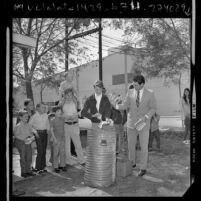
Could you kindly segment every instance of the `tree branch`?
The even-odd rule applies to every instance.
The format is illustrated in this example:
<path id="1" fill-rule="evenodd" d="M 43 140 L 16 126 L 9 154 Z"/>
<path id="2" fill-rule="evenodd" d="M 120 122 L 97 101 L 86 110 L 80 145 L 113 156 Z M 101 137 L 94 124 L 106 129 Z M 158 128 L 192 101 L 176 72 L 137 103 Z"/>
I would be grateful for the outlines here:
<path id="1" fill-rule="evenodd" d="M 179 42 L 180 45 L 182 49 L 183 49 L 186 56 L 190 61 L 190 57 L 187 52 L 185 47 L 183 46 L 185 46 L 184 42 L 180 37 L 177 32 L 175 25 L 171 17 L 170 19 L 173 26 L 173 28 L 163 19 L 161 19 L 174 33 Z"/>

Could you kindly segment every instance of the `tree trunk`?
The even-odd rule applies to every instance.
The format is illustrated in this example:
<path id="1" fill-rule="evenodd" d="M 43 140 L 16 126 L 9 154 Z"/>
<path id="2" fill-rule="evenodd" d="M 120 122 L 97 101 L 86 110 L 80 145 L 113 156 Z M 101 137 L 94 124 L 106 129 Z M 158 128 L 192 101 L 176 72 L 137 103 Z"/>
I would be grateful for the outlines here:
<path id="1" fill-rule="evenodd" d="M 40 94 L 40 101 L 43 102 L 43 91 L 41 89 Z"/>
<path id="2" fill-rule="evenodd" d="M 43 91 L 44 89 L 41 83 L 40 96 L 40 101 L 43 102 Z"/>
<path id="3" fill-rule="evenodd" d="M 181 99 L 182 94 L 181 93 L 181 76 L 182 76 L 180 72 L 178 84 L 179 88 L 179 96 Z"/>
<path id="4" fill-rule="evenodd" d="M 23 48 L 22 51 L 23 60 L 24 64 L 24 70 L 25 78 L 25 82 L 26 90 L 27 98 L 29 98 L 34 101 L 32 87 L 31 83 L 32 77 L 30 75 L 28 64 L 28 50 L 25 48 Z"/>
<path id="5" fill-rule="evenodd" d="M 26 80 L 26 90 L 27 98 L 31 98 L 29 99 L 33 100 L 34 103 L 34 100 L 32 88 L 31 81 L 30 80 Z"/>

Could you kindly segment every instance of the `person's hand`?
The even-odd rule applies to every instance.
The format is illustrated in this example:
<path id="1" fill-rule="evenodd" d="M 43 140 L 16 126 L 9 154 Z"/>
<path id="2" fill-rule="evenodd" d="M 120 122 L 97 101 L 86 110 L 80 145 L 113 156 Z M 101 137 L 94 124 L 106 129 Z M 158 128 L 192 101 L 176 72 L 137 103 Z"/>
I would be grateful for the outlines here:
<path id="1" fill-rule="evenodd" d="M 100 120 L 102 119 L 102 115 L 99 113 L 95 113 L 95 114 L 91 116 L 94 117 L 95 117 Z"/>
<path id="2" fill-rule="evenodd" d="M 36 138 L 39 138 L 39 136 L 37 132 L 35 134 Z"/>

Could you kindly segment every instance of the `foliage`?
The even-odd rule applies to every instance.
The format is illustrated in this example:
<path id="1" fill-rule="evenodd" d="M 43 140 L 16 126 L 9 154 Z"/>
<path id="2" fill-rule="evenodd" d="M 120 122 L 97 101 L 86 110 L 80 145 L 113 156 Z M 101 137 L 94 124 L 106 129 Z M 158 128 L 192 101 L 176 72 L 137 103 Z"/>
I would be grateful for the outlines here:
<path id="1" fill-rule="evenodd" d="M 112 22 L 114 27 L 124 29 L 124 36 L 130 39 L 130 43 L 134 46 L 138 46 L 136 52 L 131 53 L 136 55 L 136 59 L 133 64 L 132 72 L 139 71 L 143 72 L 147 78 L 160 77 L 168 78 L 175 84 L 180 84 L 181 80 L 181 74 L 182 72 L 190 69 L 190 40 L 189 35 L 190 23 L 190 19 L 179 19 L 151 18 L 134 18 L 130 19 L 128 18 L 123 20 L 119 19 L 118 24 L 116 19 Z M 145 56 L 147 61 L 145 63 Z"/>
<path id="2" fill-rule="evenodd" d="M 90 25 L 92 20 L 88 18 L 83 19 L 79 18 L 66 19 L 64 18 L 13 18 L 13 32 L 19 33 L 28 36 L 36 38 L 36 48 L 27 49 L 22 47 L 13 47 L 13 75 L 18 77 L 19 80 L 25 82 L 27 97 L 33 99 L 33 94 L 32 89 L 31 82 L 38 79 L 43 78 L 44 84 L 50 86 L 54 82 L 47 79 L 48 76 L 64 70 L 66 49 L 68 53 L 70 56 L 68 62 L 76 65 L 79 61 L 80 57 L 85 56 L 87 57 L 84 50 L 87 48 L 83 47 L 79 47 L 77 41 L 72 39 L 68 41 L 68 49 L 66 46 L 66 39 L 76 34 L 77 33 L 81 33 L 91 27 Z M 66 32 L 66 27 L 68 27 L 68 32 Z M 37 82 L 41 83 L 42 81 Z"/>

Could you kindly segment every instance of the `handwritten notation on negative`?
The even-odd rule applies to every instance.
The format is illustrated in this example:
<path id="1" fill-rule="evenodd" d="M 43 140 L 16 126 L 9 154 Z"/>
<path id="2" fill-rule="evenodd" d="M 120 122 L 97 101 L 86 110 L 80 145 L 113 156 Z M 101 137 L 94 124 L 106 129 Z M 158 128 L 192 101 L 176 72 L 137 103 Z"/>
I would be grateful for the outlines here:
<path id="1" fill-rule="evenodd" d="M 64 11 L 67 13 L 73 13 L 75 14 L 80 12 L 84 12 L 89 14 L 100 13 L 108 13 L 113 14 L 111 13 L 118 14 L 116 13 L 125 14 L 134 14 L 140 13 L 143 17 L 143 14 L 170 14 L 170 16 L 179 13 L 183 16 L 190 17 L 192 12 L 191 4 L 174 2 L 170 2 L 162 3 L 153 3 L 154 1 L 127 0 L 117 1 L 113 0 L 106 3 L 101 1 L 87 2 L 65 1 L 67 0 L 57 2 L 56 0 L 53 2 L 48 2 L 42 1 L 33 3 L 28 1 L 24 2 L 14 3 L 13 6 L 13 10 L 15 13 L 19 12 L 23 13 L 24 12 L 53 12 L 51 11 L 58 12 Z"/>

